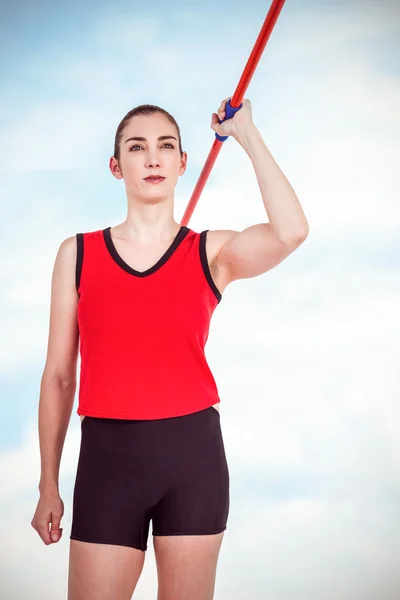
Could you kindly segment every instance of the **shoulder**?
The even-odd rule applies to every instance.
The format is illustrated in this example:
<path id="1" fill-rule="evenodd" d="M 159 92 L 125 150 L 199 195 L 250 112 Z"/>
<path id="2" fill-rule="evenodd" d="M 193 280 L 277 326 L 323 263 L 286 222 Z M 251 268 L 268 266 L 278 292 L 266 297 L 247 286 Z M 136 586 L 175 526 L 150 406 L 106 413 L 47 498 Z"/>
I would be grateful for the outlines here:
<path id="1" fill-rule="evenodd" d="M 103 234 L 103 229 L 98 230 L 90 231 L 83 233 L 77 233 L 66 238 L 62 241 L 60 245 L 58 250 L 58 254 L 63 257 L 69 257 L 73 259 L 76 258 L 77 251 L 83 243 L 83 239 L 86 238 L 86 240 Z"/>
<path id="2" fill-rule="evenodd" d="M 80 233 L 76 233 L 64 239 L 59 245 L 56 257 L 55 262 L 58 267 L 62 266 L 66 269 L 76 267 L 78 262 L 82 260 L 83 250 L 83 244 L 84 236 L 90 236 L 98 233 L 97 230 L 96 232 Z"/>
<path id="3" fill-rule="evenodd" d="M 76 259 L 77 247 L 77 235 L 74 235 L 64 239 L 60 244 L 58 249 L 57 258 L 59 260 L 66 262 Z"/>
<path id="4" fill-rule="evenodd" d="M 73 235 L 63 240 L 60 244 L 54 262 L 54 273 L 53 277 L 64 276 L 69 276 L 73 273 L 76 266 L 77 252 L 77 236 Z"/>
<path id="5" fill-rule="evenodd" d="M 223 246 L 239 232 L 236 230 L 224 230 L 208 230 L 206 239 L 206 243 L 207 257 L 210 264 L 212 263 L 217 264 L 218 256 Z"/>

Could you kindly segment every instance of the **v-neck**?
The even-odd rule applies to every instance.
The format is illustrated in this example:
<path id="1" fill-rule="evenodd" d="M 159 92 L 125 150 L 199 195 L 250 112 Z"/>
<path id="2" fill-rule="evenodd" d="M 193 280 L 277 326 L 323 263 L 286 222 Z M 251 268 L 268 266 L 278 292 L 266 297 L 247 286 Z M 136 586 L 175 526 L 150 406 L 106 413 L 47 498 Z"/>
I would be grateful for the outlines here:
<path id="1" fill-rule="evenodd" d="M 131 274 L 138 277 L 144 277 L 152 274 L 162 267 L 172 255 L 189 232 L 189 228 L 182 225 L 179 230 L 170 246 L 157 262 L 150 268 L 142 272 L 138 271 L 127 264 L 118 253 L 111 236 L 111 225 L 103 230 L 103 235 L 106 246 L 112 258 L 122 269 Z"/>

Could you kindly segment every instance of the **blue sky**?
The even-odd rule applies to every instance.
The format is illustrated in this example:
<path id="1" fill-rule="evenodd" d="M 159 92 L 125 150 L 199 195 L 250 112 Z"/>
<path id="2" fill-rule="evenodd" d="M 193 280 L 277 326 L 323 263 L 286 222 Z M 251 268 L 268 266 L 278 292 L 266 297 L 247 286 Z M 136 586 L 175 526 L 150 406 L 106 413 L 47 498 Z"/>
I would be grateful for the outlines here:
<path id="1" fill-rule="evenodd" d="M 246 94 L 252 103 L 254 121 L 274 157 L 296 191 L 311 228 L 307 241 L 281 264 L 262 276 L 229 285 L 214 315 L 206 350 L 220 393 L 221 421 L 231 476 L 231 509 L 217 573 L 216 598 L 264 600 L 396 600 L 400 589 L 398 492 L 400 459 L 398 390 L 400 213 L 398 171 L 400 122 L 399 7 L 390 1 L 286 2 Z M 215 137 L 209 124 L 222 99 L 233 94 L 267 13 L 269 2 L 154 2 L 146 8 L 139 2 L 14 3 L 0 8 L 1 57 L 0 120 L 1 237 L 0 321 L 3 343 L 0 352 L 0 389 L 3 417 L 0 427 L 0 524 L 3 535 L 0 575 L 9 597 L 65 598 L 73 487 L 81 436 L 76 398 L 62 457 L 60 485 L 65 508 L 63 541 L 47 549 L 30 525 L 38 498 L 40 459 L 37 429 L 39 387 L 46 356 L 52 268 L 59 245 L 66 237 L 120 223 L 126 216 L 125 188 L 107 169 L 117 124 L 130 108 L 143 103 L 159 104 L 173 114 L 179 123 L 189 166 L 175 189 L 175 219 L 180 221 Z M 229 139 L 222 149 L 189 224 L 192 229 L 242 229 L 267 219 L 251 161 L 234 139 Z M 150 531 L 146 564 L 134 596 L 139 600 L 156 596 L 156 573 Z"/>

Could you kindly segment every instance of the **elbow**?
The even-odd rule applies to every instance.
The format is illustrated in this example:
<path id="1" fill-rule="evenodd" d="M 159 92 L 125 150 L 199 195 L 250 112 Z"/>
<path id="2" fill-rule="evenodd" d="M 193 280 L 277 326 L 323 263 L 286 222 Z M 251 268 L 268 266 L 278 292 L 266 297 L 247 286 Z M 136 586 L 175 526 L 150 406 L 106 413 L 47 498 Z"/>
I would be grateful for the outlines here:
<path id="1" fill-rule="evenodd" d="M 299 243 L 303 243 L 308 236 L 309 232 L 309 227 L 308 222 L 300 229 L 299 229 L 296 235 L 296 238 Z"/>
<path id="2" fill-rule="evenodd" d="M 300 245 L 304 242 L 308 235 L 308 229 L 303 229 L 288 237 L 283 240 L 284 244 L 291 247 Z"/>

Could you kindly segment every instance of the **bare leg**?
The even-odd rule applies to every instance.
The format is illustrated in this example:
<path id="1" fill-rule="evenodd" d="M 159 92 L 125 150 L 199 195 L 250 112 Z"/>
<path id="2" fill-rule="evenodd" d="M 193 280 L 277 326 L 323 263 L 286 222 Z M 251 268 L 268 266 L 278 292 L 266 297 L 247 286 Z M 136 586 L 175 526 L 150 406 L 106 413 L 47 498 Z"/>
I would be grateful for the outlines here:
<path id="1" fill-rule="evenodd" d="M 68 600 L 130 600 L 137 584 L 143 568 L 145 557 L 145 551 L 125 546 L 118 545 L 86 542 L 70 539 L 70 546 L 68 589 Z"/>
<path id="2" fill-rule="evenodd" d="M 224 532 L 218 534 L 204 535 L 153 536 L 153 542 L 157 566 L 158 580 L 158 593 L 157 600 L 207 600 L 213 600 L 215 584 L 217 563 Z"/>

